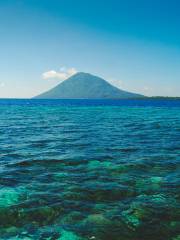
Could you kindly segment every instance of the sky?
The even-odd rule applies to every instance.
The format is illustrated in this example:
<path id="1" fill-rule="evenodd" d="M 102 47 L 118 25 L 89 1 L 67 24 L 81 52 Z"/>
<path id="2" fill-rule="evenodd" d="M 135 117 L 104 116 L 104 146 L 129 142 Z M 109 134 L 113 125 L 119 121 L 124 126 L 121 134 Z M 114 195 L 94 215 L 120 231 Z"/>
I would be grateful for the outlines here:
<path id="1" fill-rule="evenodd" d="M 87 72 L 104 78 L 114 85 L 122 89 L 143 94 L 149 96 L 180 96 L 180 0 L 174 0 L 82 0 L 0 0 L 0 98 L 29 98 L 53 87 L 65 79 L 77 72 Z"/>

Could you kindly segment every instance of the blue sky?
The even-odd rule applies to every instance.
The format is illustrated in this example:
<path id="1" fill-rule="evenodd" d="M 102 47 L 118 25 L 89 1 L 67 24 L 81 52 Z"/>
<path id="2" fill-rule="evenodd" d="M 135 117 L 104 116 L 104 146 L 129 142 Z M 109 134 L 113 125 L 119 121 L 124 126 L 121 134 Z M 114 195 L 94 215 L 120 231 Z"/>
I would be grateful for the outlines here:
<path id="1" fill-rule="evenodd" d="M 115 85 L 126 90 L 142 93 L 149 96 L 153 95 L 176 96 L 180 96 L 180 4 L 179 0 L 153 0 L 149 1 L 143 0 L 57 0 L 0 0 L 0 97 L 18 97 L 22 98 L 31 97 L 54 86 L 73 73 L 77 71 L 81 71 L 88 72 L 103 77 Z"/>

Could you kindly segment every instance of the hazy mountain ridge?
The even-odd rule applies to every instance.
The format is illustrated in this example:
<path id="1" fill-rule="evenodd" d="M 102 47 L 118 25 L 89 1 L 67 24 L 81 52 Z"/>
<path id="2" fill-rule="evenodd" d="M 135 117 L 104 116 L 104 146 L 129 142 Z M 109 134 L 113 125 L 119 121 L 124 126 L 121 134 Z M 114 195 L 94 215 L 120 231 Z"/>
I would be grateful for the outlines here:
<path id="1" fill-rule="evenodd" d="M 48 91 L 37 96 L 34 98 L 43 99 L 119 99 L 140 98 L 145 96 L 138 94 L 122 90 L 112 85 L 105 80 L 99 77 L 92 75 L 88 73 L 79 72 Z"/>

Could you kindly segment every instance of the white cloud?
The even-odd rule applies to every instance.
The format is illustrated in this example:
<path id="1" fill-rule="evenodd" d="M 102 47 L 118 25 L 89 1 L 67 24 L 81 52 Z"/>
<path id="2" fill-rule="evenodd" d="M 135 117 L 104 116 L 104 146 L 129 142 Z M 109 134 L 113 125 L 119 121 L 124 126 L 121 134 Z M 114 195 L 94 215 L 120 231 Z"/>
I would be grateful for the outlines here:
<path id="1" fill-rule="evenodd" d="M 152 88 L 148 86 L 144 86 L 143 90 L 148 92 L 153 90 L 152 89 Z"/>
<path id="2" fill-rule="evenodd" d="M 57 79 L 64 80 L 68 78 L 77 73 L 77 70 L 75 68 L 71 68 L 67 69 L 64 67 L 60 68 L 60 71 L 51 70 L 43 73 L 42 76 L 43 79 Z"/>
<path id="3" fill-rule="evenodd" d="M 110 83 L 115 86 L 119 88 L 122 88 L 123 86 L 124 85 L 122 80 L 119 80 L 114 78 L 110 78 L 108 79 L 109 83 Z"/>
<path id="4" fill-rule="evenodd" d="M 0 83 L 0 87 L 4 87 L 5 85 L 5 83 L 1 82 Z"/>
<path id="5" fill-rule="evenodd" d="M 71 76 L 77 73 L 77 70 L 75 68 L 71 68 L 67 70 L 67 74 Z"/>

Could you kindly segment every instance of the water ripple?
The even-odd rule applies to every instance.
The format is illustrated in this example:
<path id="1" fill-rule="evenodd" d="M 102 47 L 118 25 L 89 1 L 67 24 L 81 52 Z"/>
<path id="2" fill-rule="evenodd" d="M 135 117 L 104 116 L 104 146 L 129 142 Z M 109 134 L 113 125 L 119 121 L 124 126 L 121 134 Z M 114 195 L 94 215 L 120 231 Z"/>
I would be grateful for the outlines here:
<path id="1" fill-rule="evenodd" d="M 180 176 L 179 172 L 180 150 L 180 108 L 152 107 L 105 107 L 101 106 L 93 107 L 77 107 L 50 105 L 46 104 L 29 106 L 25 104 L 10 106 L 2 105 L 0 110 L 0 239 L 35 239 L 84 240 L 88 239 L 107 240 L 178 240 L 179 229 L 180 193 Z"/>

